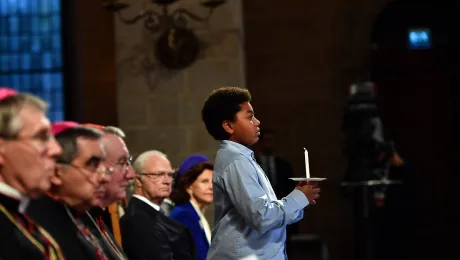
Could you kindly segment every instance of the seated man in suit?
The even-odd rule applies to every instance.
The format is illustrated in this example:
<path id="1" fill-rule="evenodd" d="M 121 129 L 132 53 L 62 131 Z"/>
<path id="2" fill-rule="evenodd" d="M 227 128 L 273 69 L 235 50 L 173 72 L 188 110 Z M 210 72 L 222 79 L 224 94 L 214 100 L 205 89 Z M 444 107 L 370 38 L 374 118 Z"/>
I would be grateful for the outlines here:
<path id="1" fill-rule="evenodd" d="M 143 260 L 147 259 L 166 260 L 178 259 L 183 260 L 196 259 L 195 247 L 192 234 L 189 229 L 159 212 L 161 204 L 165 198 L 169 197 L 172 189 L 172 183 L 175 174 L 166 155 L 158 151 L 148 151 L 141 154 L 135 161 L 133 166 L 136 174 L 134 194 L 129 203 L 124 216 L 121 218 L 120 225 L 122 235 L 123 249 L 130 260 Z"/>

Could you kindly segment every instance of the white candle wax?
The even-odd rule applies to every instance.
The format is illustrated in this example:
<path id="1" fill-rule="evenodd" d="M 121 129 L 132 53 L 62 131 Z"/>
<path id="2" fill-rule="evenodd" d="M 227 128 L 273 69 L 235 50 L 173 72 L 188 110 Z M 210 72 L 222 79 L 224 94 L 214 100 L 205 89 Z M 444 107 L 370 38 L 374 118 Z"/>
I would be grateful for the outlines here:
<path id="1" fill-rule="evenodd" d="M 310 178 L 310 174 L 309 165 L 308 153 L 307 149 L 304 148 L 305 161 L 306 173 L 306 178 Z"/>

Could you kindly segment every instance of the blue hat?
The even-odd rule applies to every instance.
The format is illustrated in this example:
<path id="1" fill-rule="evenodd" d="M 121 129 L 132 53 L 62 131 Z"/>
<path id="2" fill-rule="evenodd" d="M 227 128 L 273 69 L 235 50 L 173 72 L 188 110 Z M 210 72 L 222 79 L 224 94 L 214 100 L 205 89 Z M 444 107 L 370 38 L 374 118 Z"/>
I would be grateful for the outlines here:
<path id="1" fill-rule="evenodd" d="M 200 163 L 207 162 L 209 162 L 209 160 L 205 155 L 199 154 L 193 154 L 184 160 L 179 167 L 178 171 L 177 172 L 179 176 L 184 174 L 185 173 L 191 168 L 196 165 Z"/>

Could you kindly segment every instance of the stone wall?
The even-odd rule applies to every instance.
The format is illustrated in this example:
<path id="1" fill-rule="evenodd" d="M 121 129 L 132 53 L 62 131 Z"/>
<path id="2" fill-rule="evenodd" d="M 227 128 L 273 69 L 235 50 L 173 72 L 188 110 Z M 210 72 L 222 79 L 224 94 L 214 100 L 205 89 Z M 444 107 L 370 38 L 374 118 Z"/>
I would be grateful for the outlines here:
<path id="1" fill-rule="evenodd" d="M 198 61 L 190 67 L 184 70 L 172 73 L 159 66 L 153 55 L 153 46 L 156 36 L 144 29 L 141 22 L 134 25 L 125 25 L 116 18 L 116 36 L 118 81 L 118 110 L 119 124 L 127 133 L 127 141 L 131 152 L 135 154 L 152 149 L 157 149 L 166 153 L 175 167 L 186 157 L 193 153 L 203 153 L 214 159 L 215 154 L 218 143 L 208 135 L 201 120 L 200 110 L 206 97 L 213 89 L 225 85 L 232 85 L 245 86 L 244 63 L 244 55 L 242 45 L 242 36 L 241 1 L 230 1 L 226 4 L 216 9 L 208 23 L 190 22 L 188 27 L 193 29 L 206 46 Z M 203 16 L 207 15 L 207 10 L 199 5 L 199 0 L 180 1 L 171 6 L 171 10 L 181 7 L 186 8 L 198 15 Z M 142 1 L 127 1 L 133 6 L 122 14 L 127 17 L 135 15 L 141 8 L 138 3 Z M 149 5 L 159 11 L 157 6 Z"/>

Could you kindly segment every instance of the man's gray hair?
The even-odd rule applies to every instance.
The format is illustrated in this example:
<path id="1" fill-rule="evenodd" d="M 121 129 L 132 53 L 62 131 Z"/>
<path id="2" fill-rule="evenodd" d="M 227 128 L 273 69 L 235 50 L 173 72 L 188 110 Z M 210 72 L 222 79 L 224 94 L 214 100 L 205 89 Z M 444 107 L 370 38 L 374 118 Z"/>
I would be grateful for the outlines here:
<path id="1" fill-rule="evenodd" d="M 0 138 L 16 138 L 22 128 L 23 124 L 19 119 L 18 115 L 21 109 L 25 106 L 30 106 L 42 112 L 46 112 L 48 106 L 46 102 L 40 98 L 31 94 L 23 93 L 19 93 L 19 94 L 6 98 L 0 101 Z"/>
<path id="2" fill-rule="evenodd" d="M 134 162 L 132 166 L 137 176 L 141 178 L 142 176 L 139 174 L 143 173 L 144 169 L 145 161 L 150 157 L 154 156 L 158 156 L 163 157 L 167 159 L 167 155 L 157 150 L 149 150 L 151 151 L 146 151 L 139 155 Z M 126 190 L 127 194 L 127 200 L 131 200 L 130 199 L 133 193 L 134 195 L 136 190 L 135 186 L 135 182 L 134 180 L 130 180 L 129 185 Z"/>
<path id="3" fill-rule="evenodd" d="M 126 137 L 126 136 L 122 129 L 118 127 L 112 126 L 105 126 L 102 131 L 105 133 L 107 133 L 115 135 L 123 139 L 127 138 Z"/>
<path id="4" fill-rule="evenodd" d="M 137 175 L 143 172 L 144 170 L 145 161 L 150 157 L 154 156 L 158 156 L 163 157 L 167 159 L 167 155 L 159 151 L 155 150 L 152 150 L 144 152 L 137 157 L 133 164 L 133 168 Z"/>

